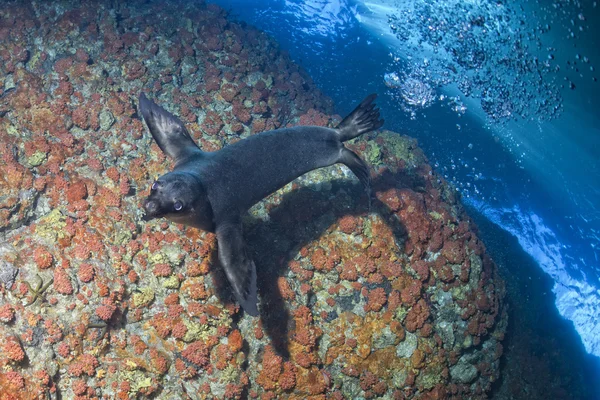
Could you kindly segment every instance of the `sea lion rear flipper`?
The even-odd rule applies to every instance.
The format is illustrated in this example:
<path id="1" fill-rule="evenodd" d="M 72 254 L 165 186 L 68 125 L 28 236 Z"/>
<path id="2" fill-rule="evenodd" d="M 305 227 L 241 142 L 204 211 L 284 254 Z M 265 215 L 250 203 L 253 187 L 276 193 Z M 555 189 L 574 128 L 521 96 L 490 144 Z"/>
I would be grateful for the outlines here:
<path id="1" fill-rule="evenodd" d="M 249 315 L 254 316 L 258 316 L 257 302 L 257 287 L 256 268 L 253 261 L 246 251 L 245 244 L 243 237 L 241 222 L 224 222 L 217 224 L 216 231 L 218 243 L 218 254 L 220 262 L 233 289 L 233 292 L 238 302 Z"/>
<path id="2" fill-rule="evenodd" d="M 357 177 L 363 185 L 367 193 L 369 204 L 369 210 L 371 206 L 371 179 L 369 169 L 366 163 L 355 153 L 347 148 L 343 148 L 341 154 L 339 162 L 345 164 Z"/>
<path id="3" fill-rule="evenodd" d="M 343 142 L 354 138 L 368 132 L 378 129 L 383 125 L 384 121 L 383 119 L 379 120 L 380 116 L 379 110 L 373 102 L 377 96 L 376 94 L 371 94 L 364 99 L 349 115 L 344 118 L 337 128 L 340 140 Z"/>
<path id="4" fill-rule="evenodd" d="M 146 97 L 144 93 L 141 93 L 139 99 L 139 109 L 154 139 L 163 152 L 177 164 L 184 159 L 194 154 L 201 154 L 201 151 L 193 140 L 182 122 L 176 117 Z"/>

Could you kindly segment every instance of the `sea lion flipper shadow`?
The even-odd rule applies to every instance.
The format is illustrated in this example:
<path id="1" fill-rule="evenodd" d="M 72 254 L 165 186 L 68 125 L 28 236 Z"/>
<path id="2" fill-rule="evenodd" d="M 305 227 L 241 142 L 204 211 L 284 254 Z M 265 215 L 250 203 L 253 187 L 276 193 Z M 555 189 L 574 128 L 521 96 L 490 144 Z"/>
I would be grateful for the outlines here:
<path id="1" fill-rule="evenodd" d="M 141 93 L 139 99 L 139 109 L 153 137 L 158 145 L 164 153 L 175 161 L 176 165 L 193 155 L 202 154 L 201 150 L 193 140 L 182 122 L 176 117 L 146 97 L 144 93 Z"/>
<path id="2" fill-rule="evenodd" d="M 218 249 L 218 254 L 219 260 L 231 285 L 234 294 L 238 302 L 249 315 L 254 316 L 258 316 L 257 302 L 257 287 L 256 268 L 254 262 L 247 252 L 245 243 L 243 237 L 242 226 L 240 222 L 229 221 L 216 224 L 216 230 Z"/>

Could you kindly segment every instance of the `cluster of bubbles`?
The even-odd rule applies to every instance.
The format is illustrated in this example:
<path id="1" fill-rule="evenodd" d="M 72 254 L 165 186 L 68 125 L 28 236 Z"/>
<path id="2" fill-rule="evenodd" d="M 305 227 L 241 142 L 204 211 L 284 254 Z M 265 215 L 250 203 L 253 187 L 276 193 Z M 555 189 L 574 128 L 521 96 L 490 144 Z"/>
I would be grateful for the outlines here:
<path id="1" fill-rule="evenodd" d="M 420 108 L 426 108 L 432 104 L 436 99 L 436 95 L 435 91 L 429 83 L 414 73 L 406 74 L 401 78 L 397 73 L 393 72 L 384 74 L 384 82 L 390 89 L 394 89 L 390 93 L 392 96 L 400 100 L 399 104 L 404 111 L 410 114 L 412 119 L 416 119 L 416 110 Z"/>
<path id="2" fill-rule="evenodd" d="M 560 115 L 563 107 L 562 103 L 561 88 L 575 89 L 575 83 L 567 74 L 583 76 L 583 70 L 594 72 L 593 66 L 580 70 L 584 64 L 590 64 L 589 58 L 578 54 L 571 60 L 558 61 L 555 49 L 544 45 L 542 39 L 553 27 L 547 22 L 550 14 L 553 23 L 570 25 L 567 31 L 572 39 L 587 30 L 585 17 L 581 11 L 575 17 L 565 21 L 569 14 L 581 7 L 578 2 L 567 9 L 564 1 L 556 1 L 541 11 L 539 15 L 518 5 L 496 0 L 482 0 L 471 2 L 456 0 L 416 1 L 398 2 L 394 14 L 387 15 L 389 27 L 399 40 L 402 52 L 409 55 L 408 66 L 392 65 L 392 69 L 410 70 L 405 76 L 399 76 L 395 73 L 387 73 L 383 80 L 390 87 L 399 91 L 396 96 L 409 109 L 418 109 L 430 105 L 434 90 L 451 85 L 457 88 L 463 96 L 478 99 L 483 110 L 492 122 L 503 122 L 511 120 L 550 120 Z M 463 107 L 452 108 L 460 113 Z M 539 9 L 541 4 L 530 5 Z"/>

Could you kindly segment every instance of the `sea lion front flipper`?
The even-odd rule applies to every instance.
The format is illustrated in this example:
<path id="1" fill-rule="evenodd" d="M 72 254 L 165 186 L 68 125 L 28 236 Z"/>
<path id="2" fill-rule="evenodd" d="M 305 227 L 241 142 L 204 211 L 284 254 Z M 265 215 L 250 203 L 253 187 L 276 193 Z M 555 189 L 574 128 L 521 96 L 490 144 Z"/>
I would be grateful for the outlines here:
<path id="1" fill-rule="evenodd" d="M 174 160 L 176 164 L 194 154 L 201 154 L 202 152 L 193 140 L 182 122 L 176 117 L 146 97 L 144 93 L 141 93 L 139 99 L 139 109 L 153 137 L 160 148 L 166 155 Z"/>
<path id="2" fill-rule="evenodd" d="M 233 292 L 238 302 L 249 315 L 254 316 L 258 316 L 257 302 L 257 281 L 255 264 L 247 252 L 243 237 L 242 226 L 240 222 L 223 222 L 217 224 L 216 231 L 218 243 L 218 252 L 219 260 L 233 289 Z"/>

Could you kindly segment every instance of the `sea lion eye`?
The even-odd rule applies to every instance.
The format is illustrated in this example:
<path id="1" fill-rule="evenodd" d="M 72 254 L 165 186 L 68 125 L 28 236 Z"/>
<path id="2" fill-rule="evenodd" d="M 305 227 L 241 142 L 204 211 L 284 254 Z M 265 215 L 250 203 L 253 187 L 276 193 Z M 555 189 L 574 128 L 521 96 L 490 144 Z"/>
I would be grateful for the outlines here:
<path id="1" fill-rule="evenodd" d="M 158 187 L 158 182 L 156 181 L 152 184 L 151 189 L 152 191 L 156 190 Z"/>
<path id="2" fill-rule="evenodd" d="M 180 201 L 176 201 L 174 204 L 174 208 L 176 211 L 180 211 L 183 207 L 183 205 Z"/>

